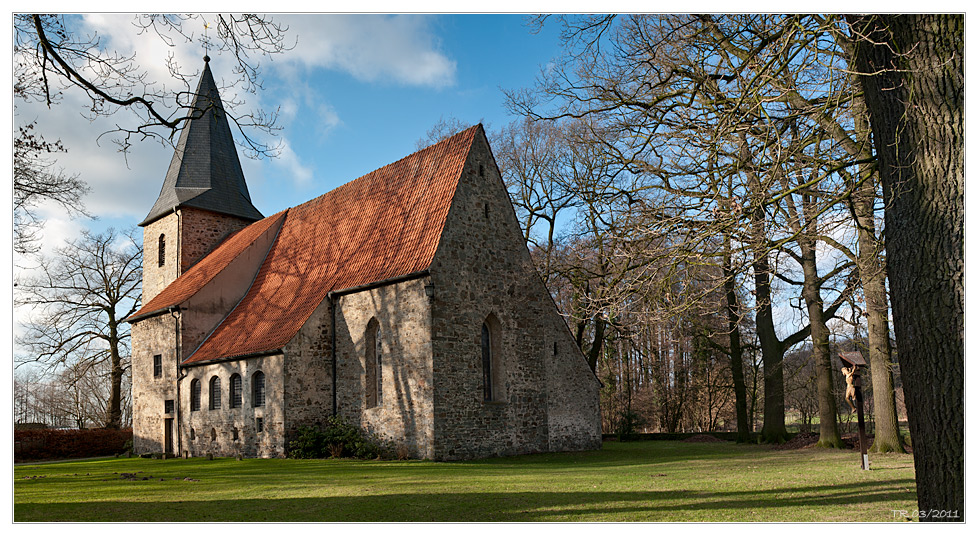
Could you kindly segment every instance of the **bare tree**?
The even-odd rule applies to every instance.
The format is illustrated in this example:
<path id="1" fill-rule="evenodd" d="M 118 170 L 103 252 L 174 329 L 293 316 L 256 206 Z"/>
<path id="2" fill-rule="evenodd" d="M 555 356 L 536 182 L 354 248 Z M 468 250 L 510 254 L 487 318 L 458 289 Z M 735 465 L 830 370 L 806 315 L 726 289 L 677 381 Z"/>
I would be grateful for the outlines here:
<path id="1" fill-rule="evenodd" d="M 825 444 L 839 445 L 835 426 L 826 323 L 853 290 L 852 285 L 833 289 L 829 279 L 849 283 L 848 273 L 857 267 L 867 296 L 876 296 L 874 272 L 882 251 L 874 227 L 873 156 L 864 142 L 867 132 L 855 121 L 858 93 L 846 65 L 848 55 L 839 17 L 813 15 L 647 16 L 598 16 L 561 17 L 567 56 L 543 74 L 537 91 L 510 92 L 513 110 L 538 119 L 580 118 L 587 121 L 616 173 L 638 175 L 637 188 L 620 188 L 618 193 L 631 200 L 645 201 L 653 190 L 671 197 L 653 211 L 638 203 L 647 214 L 648 231 L 672 235 L 671 253 L 678 262 L 696 261 L 724 264 L 733 275 L 753 272 L 754 298 L 756 329 L 765 363 L 765 439 L 781 441 L 785 434 L 781 360 L 786 350 L 810 335 L 817 350 Z M 772 315 L 775 300 L 785 300 L 771 290 L 775 277 L 788 282 L 777 256 L 794 258 L 803 277 L 798 286 L 806 305 L 803 317 L 810 325 L 782 338 L 776 333 Z M 859 252 L 851 264 L 844 260 L 826 273 L 818 273 L 818 243 L 833 240 L 825 225 L 839 225 L 844 213 L 851 213 L 859 234 Z M 883 344 L 874 344 L 874 369 L 887 371 Z M 873 299 L 871 319 L 886 319 L 886 301 Z M 708 247 L 715 236 L 730 236 L 730 248 Z M 823 303 L 833 292 L 836 298 L 830 306 Z M 886 392 L 882 376 L 879 392 Z"/>
<path id="2" fill-rule="evenodd" d="M 172 143 L 185 123 L 203 112 L 192 107 L 193 93 L 192 81 L 197 77 L 198 71 L 187 72 L 170 57 L 166 65 L 171 75 L 184 88 L 170 89 L 171 85 L 150 79 L 146 70 L 136 62 L 136 54 L 126 55 L 109 49 L 98 35 L 82 35 L 64 15 L 20 14 L 14 16 L 15 96 L 26 101 L 40 101 L 50 107 L 58 102 L 65 91 L 75 91 L 85 95 L 89 101 L 88 114 L 90 118 L 113 115 L 122 110 L 130 112 L 126 119 L 117 121 L 113 134 L 115 143 L 124 151 L 135 141 L 150 137 Z M 207 26 L 215 29 L 204 38 L 213 51 L 228 51 L 235 60 L 235 72 L 239 77 L 233 84 L 251 93 L 261 88 L 259 65 L 252 57 L 281 53 L 289 48 L 284 36 L 287 29 L 267 17 L 252 14 L 236 15 L 217 14 L 206 18 L 200 15 L 135 15 L 133 32 L 154 32 L 168 46 L 199 39 Z M 245 147 L 252 156 L 274 155 L 277 150 L 250 134 L 254 130 L 270 132 L 275 129 L 276 114 L 259 111 L 234 113 L 241 103 L 225 97 L 223 104 L 228 116 L 238 125 Z"/>
<path id="3" fill-rule="evenodd" d="M 47 202 L 55 203 L 72 215 L 87 215 L 78 200 L 88 191 L 87 186 L 75 175 L 68 175 L 62 170 L 57 169 L 50 155 L 66 151 L 60 141 L 48 142 L 41 136 L 34 132 L 35 122 L 18 128 L 14 141 L 13 177 L 14 223 L 14 251 L 22 255 L 36 253 L 39 249 L 39 232 L 44 223 L 37 211 L 40 204 Z"/>
<path id="4" fill-rule="evenodd" d="M 83 233 L 82 237 L 57 249 L 54 256 L 38 258 L 38 266 L 15 281 L 16 292 L 15 305 L 30 307 L 33 314 L 24 325 L 26 332 L 16 340 L 23 353 L 17 357 L 19 364 L 36 363 L 43 365 L 49 373 L 70 370 L 87 373 L 100 363 L 108 363 L 109 374 L 104 423 L 106 427 L 118 428 L 122 422 L 122 386 L 125 372 L 129 365 L 129 330 L 123 319 L 137 310 L 140 298 L 142 251 L 131 233 L 121 236 L 111 229 L 102 234 Z"/>

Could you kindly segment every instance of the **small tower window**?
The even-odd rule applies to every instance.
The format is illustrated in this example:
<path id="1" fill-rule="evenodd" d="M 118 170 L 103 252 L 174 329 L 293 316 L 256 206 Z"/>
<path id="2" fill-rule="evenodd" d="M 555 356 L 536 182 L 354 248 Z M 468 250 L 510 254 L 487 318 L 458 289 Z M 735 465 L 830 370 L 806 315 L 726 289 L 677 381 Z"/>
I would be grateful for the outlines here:
<path id="1" fill-rule="evenodd" d="M 166 257 L 166 243 L 165 234 L 161 233 L 159 237 L 158 252 L 158 266 L 160 267 L 164 266 Z"/>
<path id="2" fill-rule="evenodd" d="M 242 404 L 242 385 L 241 376 L 238 374 L 234 374 L 230 377 L 229 394 L 230 408 L 240 408 Z"/>
<path id="3" fill-rule="evenodd" d="M 162 355 L 158 354 L 153 356 L 153 377 L 157 378 L 161 377 L 162 373 Z"/>

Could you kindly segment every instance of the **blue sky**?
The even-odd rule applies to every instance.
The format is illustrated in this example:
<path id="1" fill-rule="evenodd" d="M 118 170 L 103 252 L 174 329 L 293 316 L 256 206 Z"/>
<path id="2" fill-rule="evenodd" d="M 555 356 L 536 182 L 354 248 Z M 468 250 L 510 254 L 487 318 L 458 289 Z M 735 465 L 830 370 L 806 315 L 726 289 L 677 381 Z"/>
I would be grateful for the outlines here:
<path id="1" fill-rule="evenodd" d="M 522 15 L 307 15 L 275 16 L 289 27 L 289 40 L 297 40 L 296 48 L 261 63 L 265 89 L 256 94 L 238 93 L 246 102 L 240 109 L 281 110 L 277 140 L 284 147 L 280 158 L 258 160 L 248 159 L 239 151 L 254 203 L 266 215 L 303 202 L 413 152 L 418 139 L 441 118 L 454 118 L 467 123 L 483 122 L 493 130 L 515 119 L 507 114 L 502 90 L 532 86 L 537 74 L 559 51 L 555 25 L 533 34 Z M 125 157 L 107 137 L 97 138 L 125 115 L 91 122 L 81 116 L 84 103 L 69 92 L 61 103 L 51 108 L 16 102 L 15 125 L 37 119 L 40 131 L 49 139 L 62 139 L 69 152 L 58 157 L 58 165 L 70 173 L 78 173 L 92 188 L 83 205 L 99 220 L 67 219 L 59 207 L 47 207 L 46 244 L 54 245 L 77 234 L 83 228 L 127 227 L 140 222 L 156 199 L 173 150 L 155 141 L 138 142 Z M 169 78 L 163 67 L 164 54 L 171 53 L 187 70 L 202 67 L 203 47 L 195 42 L 165 47 L 154 36 L 136 36 L 128 14 L 92 14 L 73 21 L 84 31 L 97 31 L 111 49 L 136 53 L 141 66 L 162 82 Z M 217 81 L 233 79 L 231 57 L 212 53 L 211 67 Z"/>

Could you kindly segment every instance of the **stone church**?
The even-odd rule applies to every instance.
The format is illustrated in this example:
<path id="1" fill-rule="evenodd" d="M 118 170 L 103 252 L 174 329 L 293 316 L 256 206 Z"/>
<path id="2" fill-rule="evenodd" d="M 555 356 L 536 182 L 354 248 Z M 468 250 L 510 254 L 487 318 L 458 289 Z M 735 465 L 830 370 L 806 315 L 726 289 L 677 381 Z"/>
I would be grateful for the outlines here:
<path id="1" fill-rule="evenodd" d="M 466 130 L 295 207 L 264 217 L 252 203 L 207 57 L 194 102 L 197 114 L 184 126 L 158 199 L 141 225 L 144 233 L 143 307 L 131 316 L 134 449 L 139 453 L 166 452 L 176 455 L 270 457 L 285 456 L 289 439 L 303 426 L 316 426 L 335 414 L 418 458 L 445 460 L 601 448 L 598 383 L 533 265 L 481 124 Z"/>

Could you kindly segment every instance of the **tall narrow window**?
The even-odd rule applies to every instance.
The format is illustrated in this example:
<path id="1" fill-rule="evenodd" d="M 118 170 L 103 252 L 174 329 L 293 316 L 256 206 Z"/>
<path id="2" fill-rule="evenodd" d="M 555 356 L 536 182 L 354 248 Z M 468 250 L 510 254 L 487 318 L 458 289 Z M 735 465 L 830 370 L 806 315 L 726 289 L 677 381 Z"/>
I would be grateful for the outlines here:
<path id="1" fill-rule="evenodd" d="M 365 379 L 365 408 L 377 407 L 382 404 L 382 391 L 383 383 L 382 360 L 380 345 L 379 322 L 374 318 L 369 321 L 364 335 L 365 353 L 364 359 Z"/>
<path id="2" fill-rule="evenodd" d="M 481 345 L 483 392 L 483 400 L 489 402 L 499 402 L 505 400 L 505 372 L 503 364 L 500 340 L 501 326 L 495 315 L 489 314 L 482 325 Z"/>
<path id="3" fill-rule="evenodd" d="M 230 408 L 240 408 L 242 405 L 242 385 L 241 376 L 238 374 L 234 374 L 230 377 L 229 388 L 229 396 Z"/>
<path id="4" fill-rule="evenodd" d="M 190 411 L 199 411 L 201 403 L 201 385 L 199 379 L 195 379 L 191 381 L 190 392 Z"/>
<path id="5" fill-rule="evenodd" d="M 265 376 L 262 371 L 256 371 L 252 377 L 252 397 L 253 407 L 261 407 L 265 406 Z"/>
<path id="6" fill-rule="evenodd" d="M 213 376 L 210 381 L 209 386 L 209 409 L 213 410 L 221 408 L 221 382 L 219 377 Z"/>
<path id="7" fill-rule="evenodd" d="M 166 245 L 165 234 L 161 233 L 159 237 L 158 252 L 158 266 L 162 267 L 165 263 L 166 253 Z"/>
<path id="8" fill-rule="evenodd" d="M 484 401 L 493 401 L 492 368 L 492 353 L 491 336 L 489 328 L 486 323 L 483 323 L 481 337 L 482 359 L 483 387 Z"/>
<path id="9" fill-rule="evenodd" d="M 157 378 L 161 377 L 162 373 L 162 356 L 158 354 L 153 356 L 153 377 Z"/>

